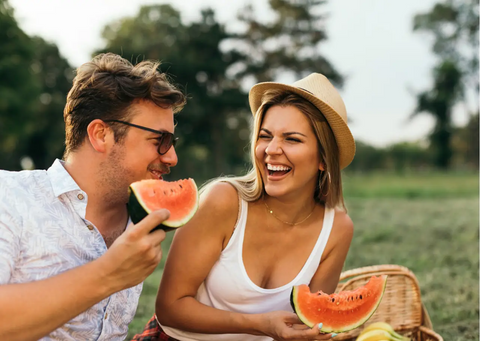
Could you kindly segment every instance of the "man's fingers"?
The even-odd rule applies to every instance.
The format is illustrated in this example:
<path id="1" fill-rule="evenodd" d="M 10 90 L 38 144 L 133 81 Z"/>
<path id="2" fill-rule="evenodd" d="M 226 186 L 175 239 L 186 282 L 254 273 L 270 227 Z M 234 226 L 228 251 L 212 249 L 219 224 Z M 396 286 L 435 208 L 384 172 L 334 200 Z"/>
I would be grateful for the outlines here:
<path id="1" fill-rule="evenodd" d="M 152 212 L 143 219 L 137 224 L 135 226 L 135 230 L 141 234 L 141 235 L 145 235 L 151 232 L 155 227 L 159 225 L 170 217 L 170 212 L 166 209 L 160 209 Z"/>
<path id="2" fill-rule="evenodd" d="M 150 237 L 153 244 L 154 245 L 158 245 L 164 240 L 166 236 L 166 232 L 163 230 L 161 228 L 150 233 L 149 237 Z"/>

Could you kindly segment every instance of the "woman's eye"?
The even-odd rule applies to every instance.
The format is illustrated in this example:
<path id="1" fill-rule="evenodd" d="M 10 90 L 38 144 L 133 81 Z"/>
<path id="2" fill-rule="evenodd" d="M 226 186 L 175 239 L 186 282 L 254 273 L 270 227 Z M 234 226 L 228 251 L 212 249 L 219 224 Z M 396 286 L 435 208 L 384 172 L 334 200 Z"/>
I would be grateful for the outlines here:
<path id="1" fill-rule="evenodd" d="M 268 135 L 259 135 L 260 140 L 261 139 L 265 139 L 271 137 Z"/>
<path id="2" fill-rule="evenodd" d="M 296 142 L 302 142 L 298 139 L 294 138 L 287 138 L 287 141 Z"/>

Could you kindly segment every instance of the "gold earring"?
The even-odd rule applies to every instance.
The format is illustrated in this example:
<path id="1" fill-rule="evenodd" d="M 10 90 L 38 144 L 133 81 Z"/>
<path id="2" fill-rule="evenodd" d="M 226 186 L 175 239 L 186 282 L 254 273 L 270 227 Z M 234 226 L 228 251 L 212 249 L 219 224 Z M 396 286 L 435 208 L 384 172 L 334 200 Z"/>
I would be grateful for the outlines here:
<path id="1" fill-rule="evenodd" d="M 321 194 L 324 197 L 326 197 L 329 193 L 331 182 L 331 177 L 329 172 L 327 170 L 328 182 L 328 186 L 327 193 L 325 194 L 323 194 L 322 186 L 320 186 Z"/>

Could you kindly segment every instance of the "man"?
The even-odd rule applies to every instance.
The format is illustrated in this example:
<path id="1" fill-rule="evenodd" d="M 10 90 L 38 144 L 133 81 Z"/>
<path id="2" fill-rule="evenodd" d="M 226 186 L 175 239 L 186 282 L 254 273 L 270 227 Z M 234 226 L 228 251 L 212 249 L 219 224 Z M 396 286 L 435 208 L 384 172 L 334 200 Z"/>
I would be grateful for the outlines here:
<path id="1" fill-rule="evenodd" d="M 150 233 L 153 228 L 169 217 L 169 212 L 165 210 L 155 211 L 135 226 L 130 222 L 126 206 L 129 183 L 144 179 L 159 179 L 178 163 L 174 147 L 174 113 L 182 108 L 185 102 L 185 96 L 167 81 L 166 76 L 157 71 L 158 64 L 146 61 L 134 66 L 124 59 L 114 54 L 101 54 L 79 68 L 65 106 L 66 146 L 64 161 L 56 160 L 47 171 L 40 170 L 17 172 L 0 171 L 0 340 L 122 340 L 126 337 L 128 325 L 134 317 L 143 281 L 157 266 L 161 258 L 161 244 L 166 234 L 160 230 Z"/>

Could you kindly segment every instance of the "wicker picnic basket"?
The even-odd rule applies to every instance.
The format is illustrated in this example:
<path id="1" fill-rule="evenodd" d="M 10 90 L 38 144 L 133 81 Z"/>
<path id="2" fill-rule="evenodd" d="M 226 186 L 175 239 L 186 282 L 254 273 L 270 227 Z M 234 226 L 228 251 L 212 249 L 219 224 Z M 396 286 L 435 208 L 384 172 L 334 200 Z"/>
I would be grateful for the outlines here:
<path id="1" fill-rule="evenodd" d="M 377 310 L 367 322 L 362 326 L 354 330 L 344 333 L 339 334 L 334 340 L 354 341 L 363 329 L 371 323 L 380 321 L 389 323 L 398 333 L 411 338 L 414 341 L 443 341 L 442 337 L 433 331 L 433 327 L 428 313 L 421 300 L 421 296 L 418 282 L 415 276 L 408 268 L 397 265 L 378 265 L 359 268 L 346 271 L 341 274 L 340 281 L 337 287 L 336 292 L 344 290 L 353 290 L 358 287 L 365 285 L 371 276 L 384 274 L 388 275 L 387 283 L 383 298 Z"/>

